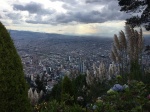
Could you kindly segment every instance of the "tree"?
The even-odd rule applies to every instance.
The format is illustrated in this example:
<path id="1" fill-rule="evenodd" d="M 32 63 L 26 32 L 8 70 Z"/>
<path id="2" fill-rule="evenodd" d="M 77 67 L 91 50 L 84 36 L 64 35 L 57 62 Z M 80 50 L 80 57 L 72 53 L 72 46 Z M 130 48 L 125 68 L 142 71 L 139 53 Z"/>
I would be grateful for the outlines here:
<path id="1" fill-rule="evenodd" d="M 130 17 L 132 18 L 127 19 L 126 25 L 127 24 L 129 24 L 133 27 L 138 27 L 143 24 L 146 29 L 146 30 L 150 30 L 150 0 L 118 0 L 119 2 L 120 7 L 121 5 L 121 10 L 119 11 L 124 11 L 128 13 L 132 12 L 136 14 L 137 13 L 139 14 L 135 16 Z"/>
<path id="2" fill-rule="evenodd" d="M 35 81 L 35 84 L 36 82 L 38 92 L 40 92 L 42 89 L 45 93 L 46 91 L 44 83 L 44 80 L 41 80 L 39 75 L 37 75 L 37 77 Z"/>
<path id="3" fill-rule="evenodd" d="M 49 93 L 46 98 L 48 98 L 45 100 L 54 100 L 61 101 L 61 94 L 62 84 L 61 86 L 62 81 L 59 81 L 55 86 L 54 84 L 54 88 L 53 86 L 51 93 L 50 91 L 50 95 Z"/>
<path id="4" fill-rule="evenodd" d="M 62 85 L 61 98 L 62 101 L 68 100 L 69 97 L 69 101 L 66 102 L 67 104 L 71 104 L 71 99 L 72 101 L 71 97 L 74 95 L 73 92 L 74 94 L 72 82 L 68 77 L 69 76 L 65 76 L 62 82 Z"/>
<path id="5" fill-rule="evenodd" d="M 28 98 L 27 85 L 24 77 L 23 68 L 20 57 L 19 56 L 15 48 L 12 40 L 4 25 L 0 22 L 0 111 L 3 112 L 31 112 L 31 106 Z"/>
<path id="6" fill-rule="evenodd" d="M 69 76 L 65 76 L 62 82 L 62 94 L 68 94 L 72 96 L 73 94 L 73 88 L 71 80 L 67 77 Z"/>
<path id="7" fill-rule="evenodd" d="M 76 97 L 79 96 L 83 96 L 85 91 L 83 91 L 83 89 L 86 85 L 86 75 L 81 74 L 79 75 L 75 78 L 74 78 L 72 82 L 73 84 L 74 93 Z"/>

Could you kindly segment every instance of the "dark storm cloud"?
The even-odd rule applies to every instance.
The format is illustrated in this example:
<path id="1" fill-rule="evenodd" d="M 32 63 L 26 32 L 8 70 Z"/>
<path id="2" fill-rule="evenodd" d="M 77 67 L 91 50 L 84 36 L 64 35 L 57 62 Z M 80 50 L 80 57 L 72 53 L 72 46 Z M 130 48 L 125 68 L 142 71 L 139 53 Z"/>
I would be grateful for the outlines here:
<path id="1" fill-rule="evenodd" d="M 130 16 L 131 15 L 126 14 L 128 13 L 120 12 L 120 8 L 117 3 L 118 2 L 114 2 L 115 0 L 111 2 L 108 2 L 106 6 L 106 7 L 103 8 L 102 13 L 103 13 L 102 16 L 104 16 L 107 21 L 114 20 L 124 20 Z"/>
<path id="2" fill-rule="evenodd" d="M 122 14 L 119 12 L 113 11 L 115 12 L 111 12 L 107 9 L 104 10 L 107 11 L 108 11 L 107 14 L 103 12 L 96 11 L 84 12 L 69 12 L 66 14 L 59 14 L 54 17 L 56 18 L 50 19 L 52 18 L 47 19 L 47 21 L 42 20 L 41 18 L 37 18 L 37 16 L 35 19 L 27 20 L 26 22 L 34 24 L 50 24 L 54 25 L 61 24 L 67 24 L 72 22 L 83 23 L 87 23 L 85 24 L 92 23 L 102 23 L 107 21 L 116 20 L 125 20 L 123 19 L 127 17 L 127 15 Z"/>
<path id="3" fill-rule="evenodd" d="M 100 15 L 101 13 L 97 11 L 91 11 L 89 12 L 70 12 L 66 14 L 57 15 L 56 17 L 56 21 L 60 23 L 69 23 L 75 21 L 73 22 L 86 23 L 100 23 L 106 21 L 102 18 L 101 17 Z"/>
<path id="4" fill-rule="evenodd" d="M 63 13 L 62 15 L 61 13 L 54 16 L 54 18 L 50 18 L 45 21 L 40 18 L 36 17 L 33 19 L 27 20 L 26 22 L 34 24 L 50 24 L 54 25 L 61 24 L 67 24 L 72 22 L 83 23 L 87 23 L 85 24 L 92 23 L 102 23 L 107 21 L 116 20 L 124 20 L 128 15 L 120 13 L 122 12 L 117 11 L 113 11 L 110 9 L 105 8 L 102 10 L 106 10 L 101 12 L 100 11 L 92 10 L 94 11 L 78 12 L 69 12 L 65 14 Z"/>
<path id="5" fill-rule="evenodd" d="M 33 24 L 49 24 L 53 25 L 62 24 L 78 23 L 87 23 L 85 24 L 92 23 L 101 23 L 114 20 L 124 20 L 130 16 L 125 13 L 120 12 L 120 8 L 118 5 L 118 4 L 117 0 L 87 0 L 83 2 L 83 1 L 79 3 L 79 0 L 49 0 L 53 2 L 59 1 L 63 2 L 62 6 L 66 11 L 66 13 L 61 12 L 57 12 L 53 10 L 44 9 L 42 5 L 38 3 L 32 2 L 25 5 L 19 5 L 15 4 L 13 7 L 13 9 L 23 11 L 27 11 L 29 12 L 31 16 L 25 20 L 25 22 Z M 47 15 L 46 19 L 43 19 L 43 15 L 46 14 L 50 14 L 52 15 Z M 32 14 L 36 14 L 36 16 L 32 17 Z M 98 8 L 102 6 L 104 7 L 101 9 Z M 11 17 L 14 18 L 16 17 Z"/>
<path id="6" fill-rule="evenodd" d="M 6 16 L 13 20 L 17 20 L 22 19 L 22 15 L 18 13 L 7 13 Z"/>
<path id="7" fill-rule="evenodd" d="M 26 20 L 27 23 L 36 24 L 51 24 L 47 21 L 37 20 Z"/>
<path id="8" fill-rule="evenodd" d="M 42 19 L 42 15 L 37 15 L 31 18 L 28 18 L 25 22 L 33 24 L 53 24 L 52 20 L 49 18 L 46 20 Z M 31 16 L 32 16 L 32 15 L 31 14 Z"/>
<path id="9" fill-rule="evenodd" d="M 53 2 L 59 1 L 62 2 L 69 4 L 77 4 L 77 0 L 49 0 Z"/>
<path id="10" fill-rule="evenodd" d="M 80 12 L 72 13 L 74 12 L 69 12 L 65 14 L 58 14 L 54 17 L 56 18 L 51 19 L 50 17 L 47 21 L 42 20 L 42 18 L 40 17 L 36 17 L 33 19 L 28 20 L 26 21 L 27 23 L 38 24 L 56 24 L 54 25 L 59 24 L 65 24 L 73 22 L 84 23 L 100 23 L 105 22 L 104 18 L 101 18 L 101 13 L 97 11 L 92 11 L 90 12 L 86 12 L 82 13 Z"/>
<path id="11" fill-rule="evenodd" d="M 120 11 L 120 6 L 119 8 L 117 0 L 87 0 L 84 2 L 89 4 L 84 4 L 83 6 L 74 4 L 64 4 L 62 7 L 67 10 L 68 10 L 68 12 L 67 14 L 63 14 L 58 16 L 56 16 L 56 21 L 58 21 L 58 23 L 68 23 L 74 21 L 82 23 L 100 23 L 113 20 L 125 20 L 129 15 L 125 13 L 121 12 Z M 95 7 L 99 7 L 100 6 L 105 6 L 102 9 L 102 10 L 95 9 Z"/>
<path id="12" fill-rule="evenodd" d="M 92 9 L 96 7 L 94 6 L 100 6 L 96 4 L 97 5 L 90 4 L 83 6 L 85 7 L 81 6 L 78 6 L 80 7 L 76 8 L 73 6 L 66 4 L 63 5 L 63 9 L 64 8 L 68 10 L 68 13 L 66 14 L 61 14 L 56 16 L 56 21 L 59 23 L 57 24 L 62 23 L 69 23 L 75 21 L 75 22 L 84 23 L 100 23 L 108 21 L 117 20 L 125 20 L 128 16 L 129 18 L 129 15 L 125 13 L 120 12 L 120 7 L 119 7 L 117 2 L 115 1 L 117 0 L 93 0 L 94 4 L 96 2 L 104 2 L 102 3 L 106 4 L 102 6 L 105 6 L 100 10 L 94 10 Z M 106 1 L 110 1 L 112 2 L 108 2 L 106 3 L 108 4 L 103 3 L 106 2 Z"/>
<path id="13" fill-rule="evenodd" d="M 90 12 L 86 12 L 83 14 L 79 12 L 75 14 L 75 17 L 77 21 L 84 23 L 101 23 L 105 21 L 103 17 L 101 17 L 101 15 L 102 13 L 98 11 L 92 11 Z"/>
<path id="14" fill-rule="evenodd" d="M 25 5 L 14 4 L 13 7 L 14 10 L 27 11 L 28 11 L 28 12 L 33 14 L 33 13 L 45 15 L 46 14 L 51 14 L 55 12 L 54 10 L 51 10 L 43 8 L 43 5 L 39 3 L 33 2 L 31 2 Z"/>
<path id="15" fill-rule="evenodd" d="M 118 1 L 116 0 L 86 0 L 85 3 L 106 3 L 114 1 Z"/>
<path id="16" fill-rule="evenodd" d="M 13 24 L 19 24 L 24 21 L 21 19 L 24 17 L 19 13 L 12 12 L 8 12 L 4 15 L 8 18 L 11 19 Z"/>

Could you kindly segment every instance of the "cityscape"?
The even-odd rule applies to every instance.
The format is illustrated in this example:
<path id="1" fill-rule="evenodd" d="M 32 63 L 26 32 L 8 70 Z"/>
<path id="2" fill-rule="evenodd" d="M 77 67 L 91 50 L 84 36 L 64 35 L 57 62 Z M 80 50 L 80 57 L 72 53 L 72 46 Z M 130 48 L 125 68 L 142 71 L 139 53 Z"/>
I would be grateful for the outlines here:
<path id="1" fill-rule="evenodd" d="M 15 31 L 11 30 L 10 33 L 11 34 L 19 54 L 21 57 L 24 68 L 25 77 L 29 79 L 30 79 L 29 82 L 31 87 L 36 87 L 35 81 L 38 75 L 40 78 L 44 77 L 45 85 L 47 90 L 51 90 L 55 83 L 56 84 L 65 75 L 70 76 L 68 77 L 73 78 L 80 74 L 86 74 L 87 70 L 92 72 L 93 68 L 93 65 L 98 66 L 99 66 L 102 61 L 108 69 L 110 64 L 111 64 L 110 53 L 113 42 L 113 38 L 92 37 L 78 36 L 72 36 L 56 34 L 41 33 L 31 32 L 19 31 Z M 149 43 L 150 40 L 147 37 L 146 43 Z M 145 63 L 148 64 L 147 60 Z"/>
<path id="2" fill-rule="evenodd" d="M 57 83 L 58 80 L 65 75 L 71 75 L 71 77 L 74 77 L 79 74 L 85 74 L 87 70 L 92 70 L 93 68 L 92 69 L 93 64 L 99 66 L 100 63 L 103 62 L 107 64 L 107 66 L 109 66 L 110 58 L 109 58 L 112 41 L 112 38 L 106 38 L 75 36 L 69 36 L 54 34 L 36 33 L 28 32 L 10 31 L 11 34 L 19 54 L 21 56 L 22 62 L 24 66 L 24 72 L 26 76 L 27 77 L 31 77 L 32 82 L 32 86 L 36 86 L 34 82 L 37 76 L 38 75 L 42 77 L 44 72 L 45 78 L 45 79 L 50 88 L 53 84 Z"/>

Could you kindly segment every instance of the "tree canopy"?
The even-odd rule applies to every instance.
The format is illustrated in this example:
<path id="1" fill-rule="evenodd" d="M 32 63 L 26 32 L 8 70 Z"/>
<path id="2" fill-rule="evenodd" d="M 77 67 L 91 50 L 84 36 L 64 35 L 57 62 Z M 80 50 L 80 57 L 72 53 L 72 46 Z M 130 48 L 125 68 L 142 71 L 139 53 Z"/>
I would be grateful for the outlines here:
<path id="1" fill-rule="evenodd" d="M 121 10 L 119 11 L 125 11 L 123 12 L 132 13 L 130 12 L 135 13 L 133 14 L 135 15 L 130 18 L 125 21 L 127 21 L 126 24 L 128 24 L 132 26 L 133 27 L 138 27 L 142 25 L 147 29 L 145 30 L 150 30 L 150 0 L 118 0 L 119 2 L 120 7 L 121 5 Z M 136 14 L 137 12 L 137 16 Z"/>
<path id="2" fill-rule="evenodd" d="M 16 50 L 12 40 L 9 34 L 3 24 L 0 21 L 0 111 L 3 112 L 31 112 L 31 106 L 29 102 L 27 91 L 27 87 L 26 82 L 24 77 L 23 68 L 20 57 L 19 56 Z"/>

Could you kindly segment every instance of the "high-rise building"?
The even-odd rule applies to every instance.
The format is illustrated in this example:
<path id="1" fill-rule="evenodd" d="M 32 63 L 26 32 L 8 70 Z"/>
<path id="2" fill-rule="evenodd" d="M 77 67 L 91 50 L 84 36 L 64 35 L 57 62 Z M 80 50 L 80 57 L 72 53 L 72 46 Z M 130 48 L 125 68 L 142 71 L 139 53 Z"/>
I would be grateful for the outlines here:
<path id="1" fill-rule="evenodd" d="M 84 62 L 80 57 L 79 62 L 79 72 L 81 73 L 85 73 L 85 63 Z"/>
<path id="2" fill-rule="evenodd" d="M 68 59 L 69 63 L 71 61 L 71 57 L 69 55 Z"/>

